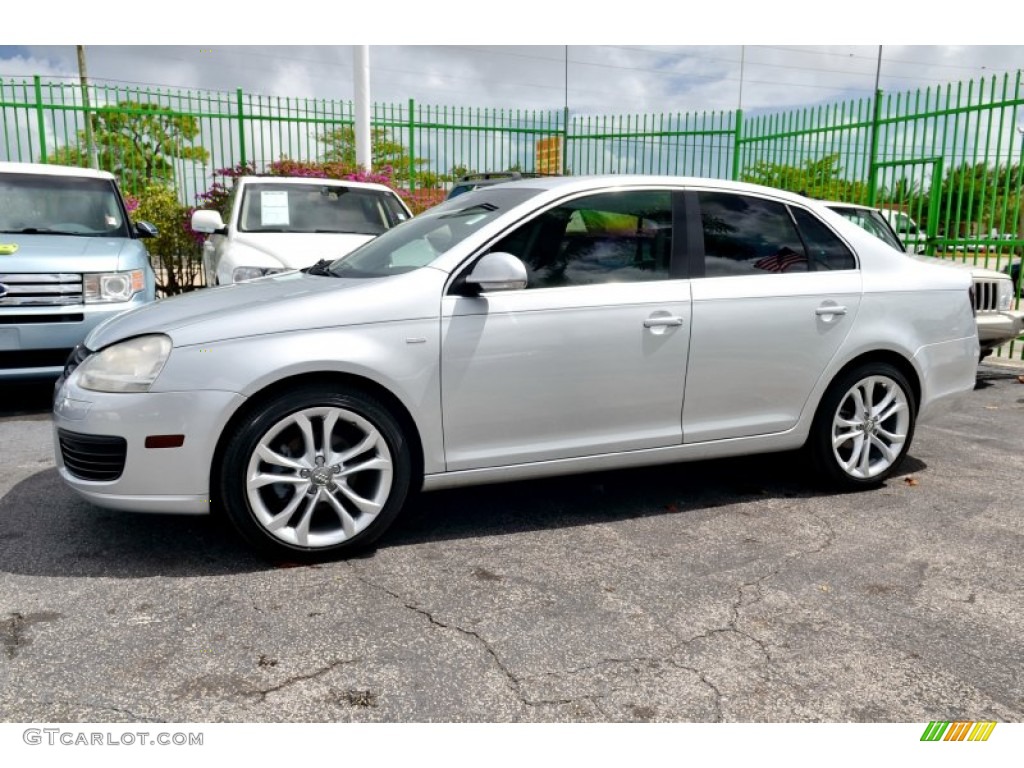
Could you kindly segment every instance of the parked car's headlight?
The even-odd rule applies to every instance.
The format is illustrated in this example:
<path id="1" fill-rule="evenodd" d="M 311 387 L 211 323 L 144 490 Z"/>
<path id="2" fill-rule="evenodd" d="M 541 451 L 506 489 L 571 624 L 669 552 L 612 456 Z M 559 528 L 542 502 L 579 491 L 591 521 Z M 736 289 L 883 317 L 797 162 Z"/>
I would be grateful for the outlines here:
<path id="1" fill-rule="evenodd" d="M 997 281 L 997 310 L 1004 311 L 1011 309 L 1014 288 L 1012 280 L 1006 279 L 1001 279 Z"/>
<path id="2" fill-rule="evenodd" d="M 170 339 L 162 335 L 149 335 L 134 338 L 112 345 L 87 358 L 77 369 L 78 383 L 84 389 L 103 392 L 147 392 L 165 364 L 172 347 Z"/>
<path id="3" fill-rule="evenodd" d="M 232 273 L 232 281 L 235 282 L 249 280 L 286 271 L 285 269 L 281 268 L 248 267 L 244 266 L 235 268 Z"/>
<path id="4" fill-rule="evenodd" d="M 83 275 L 85 303 L 121 302 L 130 300 L 135 294 L 145 289 L 145 276 L 143 270 L 132 270 L 123 272 L 101 273 L 88 273 Z"/>

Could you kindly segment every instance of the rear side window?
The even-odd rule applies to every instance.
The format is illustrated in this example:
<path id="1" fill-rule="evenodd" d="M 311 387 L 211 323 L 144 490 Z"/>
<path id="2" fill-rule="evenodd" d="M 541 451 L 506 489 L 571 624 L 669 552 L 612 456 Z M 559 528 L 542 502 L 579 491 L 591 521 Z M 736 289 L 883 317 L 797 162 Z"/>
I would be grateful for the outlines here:
<path id="1" fill-rule="evenodd" d="M 717 192 L 700 192 L 698 196 L 700 206 L 705 258 L 705 277 L 716 277 L 733 275 L 786 274 L 825 270 L 847 270 L 856 268 L 856 261 L 852 252 L 828 227 L 806 210 L 755 196 Z"/>
<path id="2" fill-rule="evenodd" d="M 786 206 L 777 202 L 747 195 L 713 192 L 701 192 L 698 196 L 700 205 L 705 257 L 705 275 L 709 277 L 779 273 L 804 272 L 808 271 L 808 259 L 802 242 Z"/>
<path id="3" fill-rule="evenodd" d="M 852 252 L 832 231 L 813 215 L 807 211 L 794 207 L 792 210 L 800 232 L 806 245 L 810 268 L 814 270 L 847 270 L 856 268 L 856 261 Z"/>

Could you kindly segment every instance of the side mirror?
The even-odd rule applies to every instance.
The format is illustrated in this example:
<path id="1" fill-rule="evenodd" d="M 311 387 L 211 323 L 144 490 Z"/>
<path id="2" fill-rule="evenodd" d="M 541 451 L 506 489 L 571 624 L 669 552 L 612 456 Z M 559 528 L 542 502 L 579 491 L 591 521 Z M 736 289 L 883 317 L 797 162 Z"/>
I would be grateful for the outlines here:
<path id="1" fill-rule="evenodd" d="M 158 228 L 153 224 L 147 221 L 137 221 L 134 226 L 134 230 L 137 237 L 142 238 L 154 238 L 158 236 Z"/>
<path id="2" fill-rule="evenodd" d="M 191 219 L 191 227 L 193 231 L 206 234 L 213 234 L 217 233 L 222 234 L 226 233 L 226 226 L 223 221 L 219 212 L 212 210 L 198 210 L 193 212 Z"/>
<path id="3" fill-rule="evenodd" d="M 523 289 L 527 286 L 528 278 L 526 267 L 520 259 L 510 253 L 502 252 L 492 252 L 484 256 L 479 260 L 465 280 L 466 284 L 480 292 L 487 292 L 517 290 Z"/>

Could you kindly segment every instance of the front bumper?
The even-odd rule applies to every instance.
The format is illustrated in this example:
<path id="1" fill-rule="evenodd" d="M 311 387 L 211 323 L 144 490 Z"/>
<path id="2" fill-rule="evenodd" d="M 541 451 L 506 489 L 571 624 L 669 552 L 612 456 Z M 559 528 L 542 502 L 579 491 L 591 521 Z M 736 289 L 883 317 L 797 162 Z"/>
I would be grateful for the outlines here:
<path id="1" fill-rule="evenodd" d="M 1009 310 L 1008 311 L 986 312 L 979 312 L 976 317 L 979 341 L 983 350 L 995 348 L 1018 338 L 1024 330 L 1024 312 Z"/>
<path id="2" fill-rule="evenodd" d="M 58 377 L 71 350 L 84 340 L 90 331 L 108 318 L 149 303 L 144 294 L 139 293 L 129 302 L 115 304 L 71 305 L 58 308 L 0 307 L 0 381 Z"/>
<path id="3" fill-rule="evenodd" d="M 76 385 L 74 375 L 60 383 L 55 394 L 53 417 L 55 456 L 59 474 L 66 484 L 79 495 L 98 506 L 142 512 L 163 512 L 206 515 L 210 509 L 210 470 L 218 439 L 230 417 L 245 400 L 244 396 L 231 392 L 208 390 L 156 393 L 103 393 L 84 390 Z M 79 455 L 66 463 L 62 451 L 61 431 L 67 439 L 67 433 L 87 443 L 89 438 L 122 438 L 125 442 L 123 471 L 113 480 L 90 480 L 74 474 L 73 468 L 89 457 Z M 146 448 L 146 438 L 155 435 L 184 435 L 183 445 L 175 448 Z"/>

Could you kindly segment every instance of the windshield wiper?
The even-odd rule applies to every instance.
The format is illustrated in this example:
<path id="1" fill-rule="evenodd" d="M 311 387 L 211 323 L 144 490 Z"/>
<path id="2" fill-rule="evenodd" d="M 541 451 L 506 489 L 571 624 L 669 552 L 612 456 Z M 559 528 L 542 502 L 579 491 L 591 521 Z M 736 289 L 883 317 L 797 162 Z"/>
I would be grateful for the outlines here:
<path id="1" fill-rule="evenodd" d="M 316 276 L 329 276 L 334 277 L 336 275 L 330 271 L 329 267 L 333 262 L 327 259 L 321 259 L 312 266 L 300 270 L 301 272 Z"/>
<path id="2" fill-rule="evenodd" d="M 498 206 L 492 203 L 484 202 L 462 209 L 438 216 L 443 219 L 453 218 L 481 213 L 488 213 L 498 210 Z"/>

